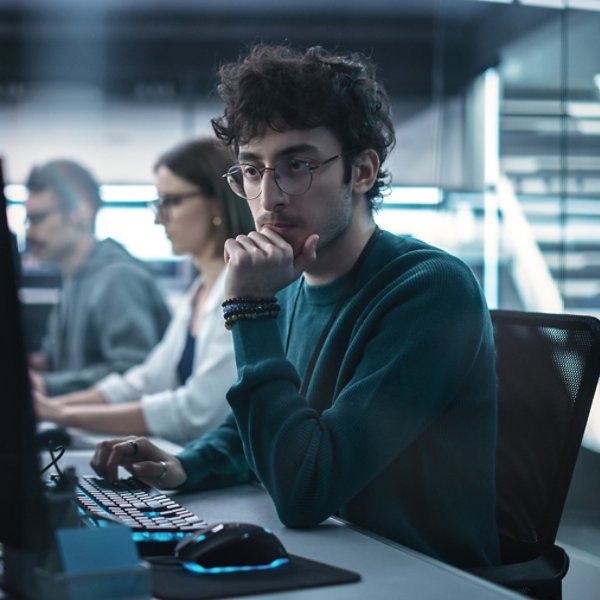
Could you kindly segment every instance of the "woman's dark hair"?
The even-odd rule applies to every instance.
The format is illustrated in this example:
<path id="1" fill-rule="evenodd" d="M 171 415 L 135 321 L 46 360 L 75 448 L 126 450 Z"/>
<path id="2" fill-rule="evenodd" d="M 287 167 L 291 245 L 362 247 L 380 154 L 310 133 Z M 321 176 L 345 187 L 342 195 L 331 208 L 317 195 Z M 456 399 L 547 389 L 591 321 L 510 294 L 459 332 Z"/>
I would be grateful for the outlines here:
<path id="1" fill-rule="evenodd" d="M 217 202 L 219 206 L 222 223 L 220 229 L 223 235 L 223 240 L 247 233 L 255 228 L 254 222 L 247 203 L 238 197 L 232 192 L 223 175 L 235 161 L 229 149 L 218 140 L 209 137 L 196 139 L 182 143 L 159 156 L 154 166 L 154 172 L 161 166 L 165 166 L 176 175 L 192 183 L 202 191 L 203 195 Z"/>
<path id="2" fill-rule="evenodd" d="M 238 62 L 225 64 L 220 69 L 218 91 L 225 104 L 224 114 L 211 122 L 218 138 L 237 152 L 240 146 L 264 134 L 266 130 L 283 131 L 294 129 L 302 130 L 325 126 L 340 140 L 346 167 L 346 179 L 349 180 L 351 161 L 363 151 L 371 148 L 377 153 L 382 165 L 396 141 L 387 94 L 375 77 L 375 67 L 368 58 L 356 53 L 344 54 L 331 53 L 318 46 L 303 52 L 284 46 L 261 45 L 253 47 L 246 58 Z M 389 183 L 389 174 L 380 167 L 375 184 L 366 194 L 371 208 L 375 208 L 375 200 L 381 197 L 382 188 Z"/>

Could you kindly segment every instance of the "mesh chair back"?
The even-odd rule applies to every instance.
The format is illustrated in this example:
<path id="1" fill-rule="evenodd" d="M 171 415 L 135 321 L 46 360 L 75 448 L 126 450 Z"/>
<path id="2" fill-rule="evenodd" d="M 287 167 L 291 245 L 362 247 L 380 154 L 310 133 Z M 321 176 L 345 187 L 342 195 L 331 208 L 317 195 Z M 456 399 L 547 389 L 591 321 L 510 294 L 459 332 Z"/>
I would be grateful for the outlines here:
<path id="1" fill-rule="evenodd" d="M 544 553 L 554 544 L 561 515 L 600 371 L 600 322 L 596 318 L 574 315 L 559 315 L 496 310 L 492 312 L 497 353 L 499 424 L 497 458 L 497 516 L 500 532 L 503 564 L 532 559 Z"/>

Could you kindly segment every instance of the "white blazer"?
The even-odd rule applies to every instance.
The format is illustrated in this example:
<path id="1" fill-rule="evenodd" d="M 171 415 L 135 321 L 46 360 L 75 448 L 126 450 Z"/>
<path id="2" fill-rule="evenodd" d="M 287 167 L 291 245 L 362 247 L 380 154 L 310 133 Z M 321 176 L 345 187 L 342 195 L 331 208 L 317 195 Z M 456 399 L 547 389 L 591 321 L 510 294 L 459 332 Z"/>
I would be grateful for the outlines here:
<path id="1" fill-rule="evenodd" d="M 201 278 L 196 279 L 177 309 L 161 341 L 150 353 L 144 363 L 130 369 L 122 375 L 111 374 L 96 384 L 95 388 L 99 390 L 110 404 L 141 400 L 143 414 L 151 434 L 162 437 L 182 445 L 219 426 L 230 409 L 225 397 L 229 387 L 236 381 L 236 367 L 231 333 L 224 327 L 221 304 L 224 294 L 225 269 L 222 270 L 203 306 L 200 330 L 196 339 L 192 374 L 182 386 L 178 381 L 177 366 L 183 351 L 192 316 L 192 306 L 196 294 L 202 286 Z"/>

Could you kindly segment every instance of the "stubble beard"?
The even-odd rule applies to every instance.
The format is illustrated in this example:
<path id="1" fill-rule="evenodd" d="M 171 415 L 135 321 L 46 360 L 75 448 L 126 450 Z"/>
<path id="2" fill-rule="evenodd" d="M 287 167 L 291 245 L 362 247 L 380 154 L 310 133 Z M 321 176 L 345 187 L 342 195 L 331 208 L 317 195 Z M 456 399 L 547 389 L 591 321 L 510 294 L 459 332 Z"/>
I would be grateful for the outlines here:
<path id="1" fill-rule="evenodd" d="M 323 227 L 319 237 L 319 242 L 317 246 L 317 254 L 331 250 L 335 244 L 347 231 L 350 224 L 353 212 L 353 207 L 350 186 L 346 185 L 342 191 L 339 201 L 340 210 L 330 215 Z"/>

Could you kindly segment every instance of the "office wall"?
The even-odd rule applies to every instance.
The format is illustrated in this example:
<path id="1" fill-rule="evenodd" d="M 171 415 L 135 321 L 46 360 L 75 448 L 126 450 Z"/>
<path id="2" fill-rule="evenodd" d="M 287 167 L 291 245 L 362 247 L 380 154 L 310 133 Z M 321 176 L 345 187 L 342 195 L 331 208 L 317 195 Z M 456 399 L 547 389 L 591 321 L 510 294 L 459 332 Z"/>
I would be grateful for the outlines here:
<path id="1" fill-rule="evenodd" d="M 191 105 L 174 100 L 137 101 L 106 97 L 98 87 L 71 83 L 39 86 L 29 90 L 18 102 L 0 103 L 0 153 L 7 157 L 7 178 L 13 182 L 23 182 L 32 165 L 60 156 L 75 158 L 88 165 L 104 183 L 143 183 L 152 181 L 152 165 L 159 154 L 182 139 L 197 135 L 212 134 L 210 119 L 223 111 L 218 100 L 200 97 Z M 460 187 L 462 170 L 462 102 L 459 98 L 433 107 L 429 102 L 393 100 L 393 111 L 397 134 L 397 146 L 387 162 L 396 182 L 408 185 L 430 184 L 442 178 L 451 186 Z"/>

